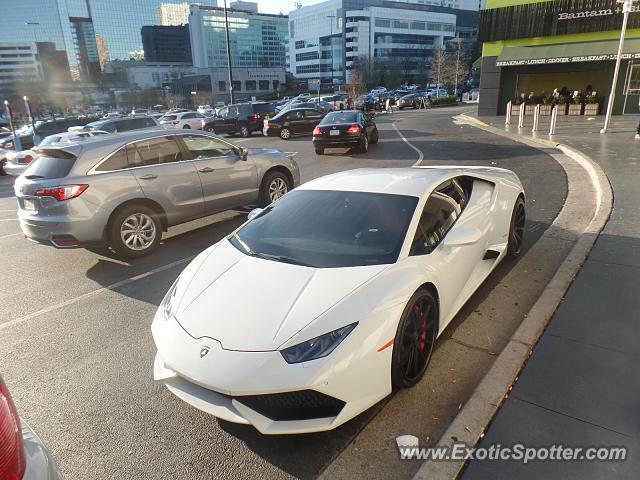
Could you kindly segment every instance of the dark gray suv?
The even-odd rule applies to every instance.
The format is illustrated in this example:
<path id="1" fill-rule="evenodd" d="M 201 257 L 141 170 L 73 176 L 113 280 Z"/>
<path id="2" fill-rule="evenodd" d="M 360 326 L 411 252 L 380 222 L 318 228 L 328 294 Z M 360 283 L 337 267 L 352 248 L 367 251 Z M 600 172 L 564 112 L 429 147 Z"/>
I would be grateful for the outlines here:
<path id="1" fill-rule="evenodd" d="M 119 133 L 138 129 L 158 127 L 159 123 L 153 117 L 147 116 L 140 116 L 136 117 L 113 118 L 96 121 L 85 125 L 82 130 L 96 130 L 105 131 L 109 133 Z"/>
<path id="2" fill-rule="evenodd" d="M 290 155 L 272 149 L 244 149 L 205 132 L 172 132 L 161 129 L 128 132 L 116 135 L 106 135 L 76 144 L 45 147 L 23 174 L 17 179 L 14 187 L 19 206 L 18 217 L 23 234 L 31 240 L 61 248 L 85 247 L 94 250 L 108 246 L 121 257 L 132 258 L 147 255 L 157 248 L 161 239 L 161 232 L 172 226 L 232 208 L 254 204 L 266 205 L 276 200 L 300 183 L 299 167 Z"/>

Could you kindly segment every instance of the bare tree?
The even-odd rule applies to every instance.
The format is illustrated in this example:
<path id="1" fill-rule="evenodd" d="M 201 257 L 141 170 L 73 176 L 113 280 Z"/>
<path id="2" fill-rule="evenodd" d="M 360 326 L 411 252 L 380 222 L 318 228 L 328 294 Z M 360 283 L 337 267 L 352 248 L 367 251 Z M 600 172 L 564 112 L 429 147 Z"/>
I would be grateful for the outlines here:
<path id="1" fill-rule="evenodd" d="M 455 42 L 455 49 L 449 54 L 452 58 L 450 69 L 452 70 L 454 83 L 453 84 L 456 95 L 458 92 L 458 87 L 461 81 L 465 80 L 468 77 L 470 65 L 470 57 L 467 49 L 461 40 L 458 37 Z"/>
<path id="2" fill-rule="evenodd" d="M 431 75 L 431 79 L 435 81 L 436 85 L 436 98 L 439 98 L 439 87 L 446 82 L 449 76 L 449 72 L 447 55 L 445 49 L 440 47 L 433 50 L 433 55 L 430 62 Z"/>
<path id="3" fill-rule="evenodd" d="M 353 60 L 351 67 L 351 82 L 350 86 L 352 95 L 355 97 L 367 90 L 367 81 L 369 77 L 370 67 L 370 59 L 366 56 L 359 56 Z"/>

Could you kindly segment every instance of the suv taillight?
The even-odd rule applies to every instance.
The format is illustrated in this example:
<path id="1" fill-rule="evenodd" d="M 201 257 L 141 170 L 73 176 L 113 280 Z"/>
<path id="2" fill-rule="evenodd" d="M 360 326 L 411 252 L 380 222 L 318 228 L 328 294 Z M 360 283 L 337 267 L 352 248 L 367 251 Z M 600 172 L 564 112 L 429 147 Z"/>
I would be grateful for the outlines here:
<path id="1" fill-rule="evenodd" d="M 256 113 L 254 113 L 250 118 L 252 119 L 250 120 L 256 122 L 260 120 L 261 118 L 260 114 Z"/>
<path id="2" fill-rule="evenodd" d="M 52 197 L 59 201 L 69 200 L 78 196 L 82 194 L 89 186 L 88 184 L 81 184 L 79 185 L 72 185 L 53 187 L 49 187 L 38 189 L 34 194 L 35 196 L 39 196 L 46 197 L 44 196 Z"/>
<path id="3" fill-rule="evenodd" d="M 356 125 L 353 125 L 347 129 L 347 133 L 350 134 L 359 134 L 361 130 L 360 126 Z"/>
<path id="4" fill-rule="evenodd" d="M 0 478 L 4 480 L 18 480 L 22 479 L 26 468 L 26 458 L 23 443 L 20 421 L 17 411 L 4 381 L 0 377 Z"/>
<path id="5" fill-rule="evenodd" d="M 28 164 L 32 162 L 34 157 L 30 155 L 26 155 L 20 159 L 20 163 L 24 164 Z"/>

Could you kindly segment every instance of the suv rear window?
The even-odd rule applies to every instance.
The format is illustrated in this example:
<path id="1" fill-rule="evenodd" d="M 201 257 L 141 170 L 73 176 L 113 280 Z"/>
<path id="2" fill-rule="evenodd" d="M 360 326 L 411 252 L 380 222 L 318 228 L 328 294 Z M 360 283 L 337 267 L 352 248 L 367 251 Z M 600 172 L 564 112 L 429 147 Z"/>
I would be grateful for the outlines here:
<path id="1" fill-rule="evenodd" d="M 32 162 L 23 174 L 26 178 L 35 179 L 54 179 L 66 177 L 68 175 L 76 160 L 75 156 L 61 150 L 42 150 L 38 156 L 36 161 Z"/>
<path id="2" fill-rule="evenodd" d="M 274 104 L 270 103 L 255 103 L 257 104 L 253 104 L 253 109 L 254 113 L 256 113 L 275 112 L 275 108 Z"/>

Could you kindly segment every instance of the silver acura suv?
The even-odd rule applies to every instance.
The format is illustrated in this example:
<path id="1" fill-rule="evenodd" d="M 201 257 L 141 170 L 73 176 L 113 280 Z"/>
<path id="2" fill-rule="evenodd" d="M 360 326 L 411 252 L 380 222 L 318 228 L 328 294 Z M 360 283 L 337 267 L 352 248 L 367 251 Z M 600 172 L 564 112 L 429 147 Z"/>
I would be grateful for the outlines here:
<path id="1" fill-rule="evenodd" d="M 136 258 L 149 254 L 158 247 L 162 233 L 172 226 L 229 209 L 252 204 L 266 205 L 276 200 L 300 183 L 299 168 L 291 156 L 277 150 L 241 148 L 206 132 L 171 132 L 161 129 L 152 129 L 98 137 L 80 143 L 47 147 L 40 150 L 37 158 L 16 181 L 14 187 L 19 206 L 18 217 L 23 234 L 32 241 L 62 248 L 84 247 L 94 251 L 109 247 L 121 258 Z"/>

